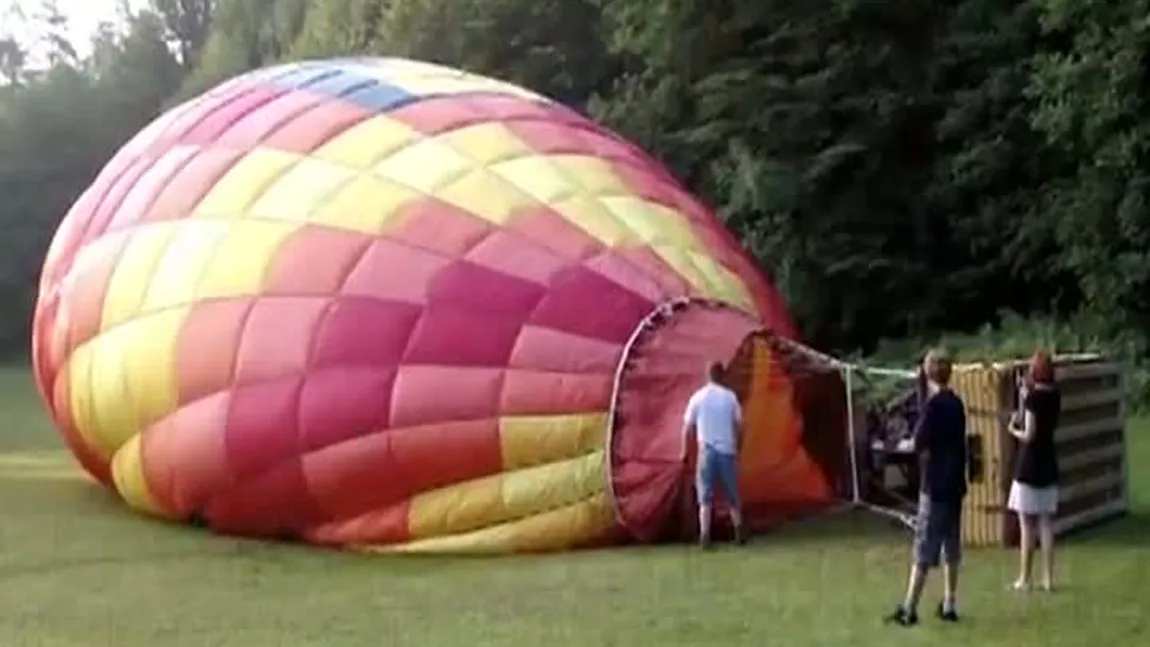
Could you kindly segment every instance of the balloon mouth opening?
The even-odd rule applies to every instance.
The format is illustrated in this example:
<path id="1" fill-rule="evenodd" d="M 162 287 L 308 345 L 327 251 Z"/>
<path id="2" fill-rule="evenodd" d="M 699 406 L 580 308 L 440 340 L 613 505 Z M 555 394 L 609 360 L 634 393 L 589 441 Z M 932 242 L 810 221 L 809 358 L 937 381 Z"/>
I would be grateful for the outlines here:
<path id="1" fill-rule="evenodd" d="M 684 297 L 661 304 L 639 323 L 624 349 L 617 368 L 607 430 L 608 489 L 619 525 L 635 540 L 642 543 L 680 538 L 680 518 L 691 517 L 688 495 L 693 468 L 688 439 L 682 432 L 682 412 L 692 393 L 706 382 L 708 365 L 717 361 L 730 367 L 745 344 L 762 326 L 752 315 L 720 301 Z"/>

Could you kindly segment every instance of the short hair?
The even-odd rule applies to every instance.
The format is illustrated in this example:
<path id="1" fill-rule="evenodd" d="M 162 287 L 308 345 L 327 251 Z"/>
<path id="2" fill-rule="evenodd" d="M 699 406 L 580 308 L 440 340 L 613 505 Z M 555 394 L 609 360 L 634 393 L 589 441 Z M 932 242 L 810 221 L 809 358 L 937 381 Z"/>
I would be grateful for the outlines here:
<path id="1" fill-rule="evenodd" d="M 952 372 L 952 363 L 949 353 L 943 348 L 933 348 L 927 352 L 924 360 L 926 376 L 931 381 L 943 386 L 949 385 Z"/>
<path id="2" fill-rule="evenodd" d="M 725 368 L 722 362 L 716 360 L 708 363 L 707 368 L 707 375 L 710 380 L 714 382 L 720 382 L 723 378 L 725 374 Z"/>
<path id="3" fill-rule="evenodd" d="M 1031 358 L 1029 364 L 1029 377 L 1032 382 L 1038 384 L 1052 384 L 1054 381 L 1054 373 L 1053 362 L 1050 354 L 1043 350 L 1037 350 Z"/>

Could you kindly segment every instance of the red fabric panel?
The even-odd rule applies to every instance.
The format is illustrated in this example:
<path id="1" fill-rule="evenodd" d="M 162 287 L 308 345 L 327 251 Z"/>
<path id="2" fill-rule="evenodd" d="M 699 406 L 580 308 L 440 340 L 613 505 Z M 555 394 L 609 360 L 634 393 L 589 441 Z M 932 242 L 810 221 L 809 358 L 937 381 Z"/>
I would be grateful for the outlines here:
<path id="1" fill-rule="evenodd" d="M 503 125 L 536 152 L 543 155 L 558 155 L 562 154 L 583 155 L 591 155 L 592 146 L 586 138 L 580 136 L 579 131 L 563 123 L 542 120 L 508 122 Z"/>
<path id="2" fill-rule="evenodd" d="M 133 225 L 143 220 L 157 197 L 165 187 L 181 183 L 178 177 L 182 170 L 194 157 L 196 150 L 192 148 L 180 148 L 167 150 L 163 156 L 163 163 L 154 165 L 139 178 L 117 210 L 108 226 L 109 231 Z"/>
<path id="3" fill-rule="evenodd" d="M 251 92 L 252 88 L 249 84 L 237 84 L 226 89 L 220 87 L 219 92 L 212 92 L 192 100 L 186 104 L 186 108 L 172 120 L 165 132 L 164 142 L 157 148 L 165 148 L 175 145 L 194 143 L 184 139 L 204 120 L 208 118 L 215 112 L 245 94 Z"/>
<path id="4" fill-rule="evenodd" d="M 180 137 L 180 143 L 207 146 L 213 145 L 224 131 L 244 115 L 254 112 L 280 95 L 283 91 L 271 86 L 248 86 L 245 90 L 217 104 L 213 110 L 201 112 L 194 126 Z"/>
<path id="5" fill-rule="evenodd" d="M 396 372 L 395 367 L 346 366 L 310 371 L 305 378 L 300 401 L 301 451 L 312 451 L 363 435 L 385 427 L 389 417 L 391 394 Z"/>
<path id="6" fill-rule="evenodd" d="M 682 434 L 682 415 L 689 397 L 703 384 L 705 362 L 713 360 L 730 361 L 747 335 L 757 328 L 755 320 L 731 308 L 714 308 L 694 304 L 665 319 L 640 337 L 632 348 L 615 405 L 616 423 L 612 433 L 610 451 L 611 481 L 621 522 L 639 541 L 652 541 L 663 533 L 672 519 L 680 487 L 688 469 L 687 440 Z"/>
<path id="7" fill-rule="evenodd" d="M 245 151 L 255 148 L 263 142 L 277 129 L 304 112 L 312 109 L 322 103 L 321 98 L 305 93 L 291 92 L 280 96 L 262 107 L 256 112 L 241 116 L 226 129 L 217 139 L 215 146 L 237 149 Z"/>
<path id="8" fill-rule="evenodd" d="M 233 482 L 229 467 L 225 435 L 230 395 L 225 391 L 182 407 L 144 431 L 141 440 L 142 463 L 149 490 L 160 506 L 173 514 L 185 519 L 195 514 L 202 514 L 211 497 L 227 488 Z"/>
<path id="9" fill-rule="evenodd" d="M 301 460 L 297 457 L 291 460 L 282 462 L 253 478 L 244 481 L 216 497 L 208 504 L 205 515 L 210 527 L 218 532 L 257 537 L 293 539 L 301 535 L 306 527 L 329 520 L 322 508 L 310 495 Z"/>
<path id="10" fill-rule="evenodd" d="M 227 388 L 231 382 L 243 328 L 254 302 L 248 298 L 222 301 L 209 301 L 195 304 L 190 311 L 177 341 L 177 383 L 180 403 L 187 403 Z"/>
<path id="11" fill-rule="evenodd" d="M 638 254 L 646 254 L 642 258 L 652 257 L 658 260 L 653 251 L 648 247 L 641 247 L 606 251 L 588 261 L 585 266 L 602 276 L 639 295 L 652 304 L 661 302 L 671 297 L 686 294 L 686 289 L 670 291 L 667 286 L 686 287 L 681 281 L 677 284 L 664 279 L 660 280 L 659 273 L 665 273 L 670 271 L 664 263 L 662 267 L 655 266 L 655 270 L 641 263 L 637 263 L 624 253 L 631 252 Z"/>
<path id="12" fill-rule="evenodd" d="M 226 429 L 227 463 L 236 482 L 248 480 L 284 461 L 296 460 L 300 449 L 299 399 L 303 384 L 303 376 L 292 376 L 237 387 L 232 391 Z"/>
<path id="13" fill-rule="evenodd" d="M 684 296 L 689 295 L 692 289 L 685 279 L 672 268 L 649 247 L 631 247 L 618 250 L 616 253 L 632 264 L 642 269 L 644 274 L 649 280 L 657 282 L 665 295 Z"/>
<path id="14" fill-rule="evenodd" d="M 394 428 L 388 431 L 391 451 L 399 480 L 407 485 L 407 491 L 416 494 L 502 472 L 501 448 L 497 418 L 488 418 L 413 427 Z"/>
<path id="15" fill-rule="evenodd" d="M 585 375 L 512 370 L 507 372 L 503 386 L 501 412 L 505 415 L 541 415 L 606 411 L 608 409 L 613 385 L 613 374 L 595 374 Z"/>
<path id="16" fill-rule="evenodd" d="M 428 197 L 414 200 L 401 207 L 395 218 L 396 225 L 387 232 L 390 238 L 436 252 L 453 259 L 461 258 L 497 228 L 460 208 L 435 198 Z"/>
<path id="17" fill-rule="evenodd" d="M 613 375 L 622 349 L 622 344 L 602 341 L 538 326 L 525 326 L 521 331 L 508 366 L 512 368 L 563 373 L 599 373 Z"/>
<path id="18" fill-rule="evenodd" d="M 591 257 L 604 248 L 602 244 L 578 228 L 562 215 L 547 207 L 539 206 L 518 211 L 506 227 L 569 261 L 578 261 Z"/>
<path id="19" fill-rule="evenodd" d="M 361 545 L 378 544 L 382 545 L 406 542 L 410 540 L 409 516 L 410 500 L 406 499 L 398 503 L 379 508 L 353 518 L 334 521 L 310 528 L 304 532 L 304 537 L 317 544 L 340 545 Z"/>
<path id="20" fill-rule="evenodd" d="M 489 121 L 487 116 L 475 110 L 467 95 L 447 95 L 449 96 L 425 98 L 407 104 L 389 112 L 387 116 L 404 124 L 425 135 L 434 135 L 461 128 L 471 124 Z"/>
<path id="21" fill-rule="evenodd" d="M 653 303 L 594 272 L 582 267 L 567 269 L 555 277 L 550 291 L 536 309 L 531 318 L 530 323 L 601 340 L 623 342 L 629 337 L 635 325 L 653 309 Z"/>
<path id="22" fill-rule="evenodd" d="M 319 327 L 321 316 L 327 306 L 326 300 L 317 298 L 277 298 L 258 300 L 248 318 L 238 353 L 235 377 L 237 385 L 301 374 L 307 367 L 313 334 Z"/>
<path id="23" fill-rule="evenodd" d="M 128 168 L 124 172 L 111 187 L 87 222 L 81 244 L 86 244 L 104 233 L 109 223 L 132 188 L 139 179 L 155 161 L 152 157 L 142 157 L 133 161 L 132 165 Z"/>
<path id="24" fill-rule="evenodd" d="M 187 217 L 215 184 L 246 152 L 230 149 L 213 147 L 199 150 L 193 159 L 179 171 L 174 181 L 164 186 L 153 202 L 143 219 L 147 221 L 174 220 Z"/>
<path id="25" fill-rule="evenodd" d="M 350 102 L 328 100 L 324 102 L 321 107 L 306 112 L 293 119 L 277 130 L 265 141 L 264 145 L 272 148 L 304 155 L 310 154 L 333 137 L 372 116 L 370 112 Z"/>
<path id="26" fill-rule="evenodd" d="M 466 308 L 474 311 L 476 316 L 490 317 L 497 313 L 501 316 L 522 322 L 544 296 L 546 289 L 539 284 L 486 268 L 467 261 L 460 260 L 447 266 L 436 275 L 431 284 L 428 302 L 433 304 L 440 303 L 456 308 Z"/>
<path id="27" fill-rule="evenodd" d="M 448 303 L 428 306 L 424 311 L 421 318 L 412 335 L 403 362 L 407 364 L 426 364 L 463 367 L 480 366 L 500 368 L 507 365 L 520 330 L 522 317 L 513 312 L 508 314 L 479 311 Z"/>
<path id="28" fill-rule="evenodd" d="M 564 267 L 567 261 L 563 257 L 523 236 L 505 229 L 501 229 L 493 232 L 467 254 L 466 260 L 488 269 L 525 280 L 544 285 L 548 284 L 553 276 Z"/>
<path id="29" fill-rule="evenodd" d="M 332 519 L 351 519 L 366 512 L 406 501 L 411 494 L 408 486 L 400 476 L 391 449 L 389 432 L 377 432 L 357 437 L 304 455 L 302 461 L 312 497 Z"/>
<path id="30" fill-rule="evenodd" d="M 276 253 L 265 279 L 264 293 L 269 294 L 326 296 L 338 292 L 346 279 L 372 242 L 372 238 L 361 234 L 326 227 L 306 226 L 290 235 Z"/>
<path id="31" fill-rule="evenodd" d="M 663 175 L 651 172 L 649 164 L 644 164 L 639 161 L 618 161 L 613 165 L 613 169 L 624 181 L 630 190 L 638 196 L 650 201 L 675 209 L 679 209 L 679 202 L 686 194 L 679 184 L 667 182 Z"/>
<path id="32" fill-rule="evenodd" d="M 430 284 L 435 275 L 451 261 L 432 252 L 380 239 L 374 242 L 348 276 L 342 289 L 342 294 L 370 297 L 387 300 L 396 300 L 419 304 L 426 303 Z"/>
<path id="33" fill-rule="evenodd" d="M 398 366 L 408 344 L 413 330 L 422 312 L 422 306 L 405 303 L 352 298 L 336 299 L 318 330 L 312 365 L 313 370 L 321 367 L 357 365 L 387 367 Z"/>
<path id="34" fill-rule="evenodd" d="M 478 122 L 498 122 L 509 126 L 515 122 L 527 120 L 539 120 L 570 123 L 578 123 L 585 120 L 559 104 L 546 104 L 510 96 L 492 94 L 486 95 L 478 93 L 425 98 L 392 111 L 388 116 L 402 122 L 424 134 L 435 135 L 462 128 Z"/>
<path id="35" fill-rule="evenodd" d="M 51 412 L 54 406 L 53 397 L 53 386 L 57 370 L 64 362 L 64 347 L 67 337 L 66 331 L 61 334 L 54 333 L 59 303 L 58 295 L 49 296 L 43 295 L 38 300 L 32 323 L 32 340 L 31 344 L 33 376 L 38 393 Z"/>
<path id="36" fill-rule="evenodd" d="M 395 428 L 443 423 L 464 420 L 491 419 L 499 415 L 499 403 L 504 373 L 501 369 L 431 366 L 402 366 L 397 379 L 392 400 L 391 427 Z"/>
<path id="37" fill-rule="evenodd" d="M 86 249 L 87 263 L 82 271 L 74 273 L 74 281 L 66 287 L 61 296 L 68 308 L 62 313 L 57 312 L 57 316 L 64 315 L 69 332 L 64 352 L 66 356 L 80 345 L 93 338 L 99 331 L 107 289 L 120 256 L 126 245 L 128 238 L 122 235 L 99 242 L 99 248 Z"/>

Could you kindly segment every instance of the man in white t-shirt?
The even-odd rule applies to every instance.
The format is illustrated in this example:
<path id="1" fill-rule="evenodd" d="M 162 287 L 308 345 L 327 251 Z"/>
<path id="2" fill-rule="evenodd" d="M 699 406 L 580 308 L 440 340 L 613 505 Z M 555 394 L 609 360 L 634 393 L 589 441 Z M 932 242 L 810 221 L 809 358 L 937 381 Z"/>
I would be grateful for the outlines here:
<path id="1" fill-rule="evenodd" d="M 700 545 L 705 548 L 709 546 L 714 482 L 720 480 L 730 507 L 736 542 L 743 544 L 741 502 L 737 487 L 737 457 L 742 444 L 742 412 L 736 394 L 720 383 L 724 372 L 723 364 L 713 361 L 707 368 L 708 383 L 692 395 L 684 413 L 684 436 L 694 431 L 698 445 L 697 487 L 699 511 Z"/>

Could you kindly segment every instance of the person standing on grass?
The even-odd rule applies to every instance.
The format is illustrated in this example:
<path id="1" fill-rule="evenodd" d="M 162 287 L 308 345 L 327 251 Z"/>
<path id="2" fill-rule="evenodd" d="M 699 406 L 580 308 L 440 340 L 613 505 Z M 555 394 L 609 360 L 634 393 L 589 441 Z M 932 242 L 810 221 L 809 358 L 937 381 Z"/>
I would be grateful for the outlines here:
<path id="1" fill-rule="evenodd" d="M 903 626 L 912 626 L 918 622 L 917 610 L 929 571 L 945 559 L 945 595 L 937 610 L 938 618 L 955 623 L 958 619 L 956 604 L 958 576 L 962 556 L 961 543 L 962 506 L 967 490 L 966 414 L 963 402 L 949 387 L 952 365 L 948 355 L 942 349 L 933 349 L 924 357 L 923 367 L 927 380 L 927 397 L 922 407 L 914 436 L 914 448 L 920 459 L 920 493 L 914 538 L 912 567 L 904 601 L 886 620 Z"/>
<path id="2" fill-rule="evenodd" d="M 744 543 L 741 503 L 737 487 L 737 457 L 742 445 L 742 412 L 736 394 L 721 383 L 725 371 L 721 362 L 711 362 L 707 368 L 707 383 L 691 396 L 684 414 L 684 436 L 694 432 L 697 444 L 697 489 L 699 513 L 699 543 L 702 548 L 709 547 L 711 539 L 711 515 L 715 480 L 721 482 L 730 508 L 736 542 L 740 544 Z"/>
<path id="3" fill-rule="evenodd" d="M 1053 521 L 1059 502 L 1058 480 L 1059 472 L 1054 435 L 1059 422 L 1061 407 L 1060 392 L 1055 383 L 1052 361 L 1049 355 L 1040 351 L 1031 360 L 1027 377 L 1019 390 L 1019 400 L 1022 405 L 1022 415 L 1011 421 L 1008 429 L 1020 441 L 1016 455 L 1013 480 L 1008 499 L 1008 508 L 1018 515 L 1020 534 L 1020 573 L 1013 585 L 1014 590 L 1026 590 L 1030 588 L 1035 532 L 1037 530 L 1043 561 L 1042 589 L 1049 591 L 1053 589 L 1054 551 Z"/>

